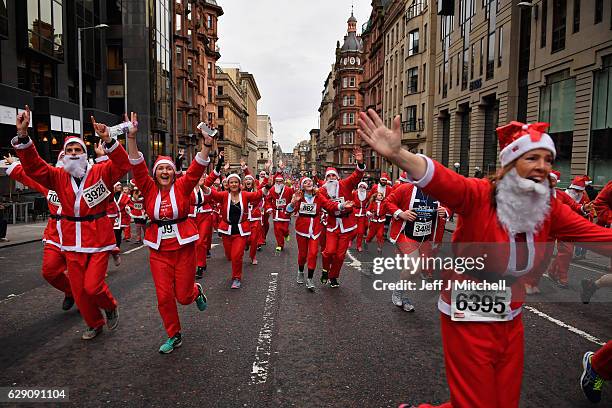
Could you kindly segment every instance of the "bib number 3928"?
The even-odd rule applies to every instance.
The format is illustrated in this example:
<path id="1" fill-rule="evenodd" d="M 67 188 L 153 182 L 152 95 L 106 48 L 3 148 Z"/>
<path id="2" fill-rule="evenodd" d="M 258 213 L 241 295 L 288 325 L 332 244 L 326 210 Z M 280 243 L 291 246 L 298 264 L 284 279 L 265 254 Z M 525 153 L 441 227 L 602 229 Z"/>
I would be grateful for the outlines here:
<path id="1" fill-rule="evenodd" d="M 512 296 L 510 287 L 503 290 L 493 290 L 487 291 L 457 290 L 453 289 L 451 295 L 451 320 L 456 321 L 484 322 L 487 321 L 503 321 L 511 319 L 511 309 L 510 304 Z"/>
<path id="2" fill-rule="evenodd" d="M 87 188 L 83 192 L 83 198 L 90 209 L 104 201 L 111 193 L 106 186 L 101 178 L 97 183 Z"/>

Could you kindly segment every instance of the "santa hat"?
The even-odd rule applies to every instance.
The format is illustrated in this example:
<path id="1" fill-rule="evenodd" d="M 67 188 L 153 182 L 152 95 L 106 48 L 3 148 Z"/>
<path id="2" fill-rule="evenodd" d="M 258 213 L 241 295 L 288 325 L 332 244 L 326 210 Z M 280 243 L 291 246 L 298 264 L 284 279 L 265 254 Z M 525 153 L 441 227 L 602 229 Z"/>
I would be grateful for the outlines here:
<path id="1" fill-rule="evenodd" d="M 555 181 L 559 182 L 561 173 L 559 171 L 555 170 L 551 170 L 550 175 L 552 177 L 556 180 Z"/>
<path id="2" fill-rule="evenodd" d="M 83 149 L 84 152 L 88 151 L 84 142 L 80 137 L 74 136 L 68 136 L 64 141 L 64 151 L 68 144 L 74 143 L 78 143 Z"/>
<path id="3" fill-rule="evenodd" d="M 586 182 L 585 176 L 576 176 L 572 181 L 569 187 L 571 189 L 579 190 L 581 191 L 585 190 Z"/>
<path id="4" fill-rule="evenodd" d="M 358 189 L 359 188 L 363 186 L 363 188 L 367 189 L 367 183 L 366 183 L 362 181 L 362 183 L 361 181 L 358 185 Z"/>
<path id="5" fill-rule="evenodd" d="M 163 164 L 167 164 L 171 166 L 174 170 L 176 173 L 176 166 L 174 162 L 170 157 L 166 156 L 158 156 L 154 164 L 152 171 L 153 175 L 155 175 L 156 170 L 159 165 Z"/>
<path id="6" fill-rule="evenodd" d="M 339 177 L 339 175 L 337 171 L 334 167 L 329 167 L 326 169 L 325 176 L 326 177 L 332 174 L 336 175 L 336 177 Z"/>
<path id="7" fill-rule="evenodd" d="M 585 183 L 585 185 L 589 185 L 592 184 L 592 180 L 591 179 L 588 175 L 584 175 Z"/>
<path id="8" fill-rule="evenodd" d="M 226 179 L 227 179 L 227 180 L 229 184 L 230 179 L 233 178 L 237 178 L 240 183 L 242 181 L 240 176 L 239 175 L 235 173 L 232 173 L 228 175 Z"/>
<path id="9" fill-rule="evenodd" d="M 302 177 L 300 180 L 299 185 L 301 189 L 304 189 L 304 182 L 310 180 L 312 183 L 312 179 L 309 177 Z"/>
<path id="10" fill-rule="evenodd" d="M 247 179 L 255 180 L 253 176 L 250 174 L 249 174 L 245 176 L 244 178 L 245 182 Z"/>
<path id="11" fill-rule="evenodd" d="M 496 129 L 499 141 L 500 150 L 499 157 L 502 166 L 506 166 L 527 152 L 536 149 L 548 149 L 553 155 L 553 160 L 556 155 L 556 150 L 552 139 L 545 131 L 549 128 L 549 123 L 540 122 L 532 124 L 524 124 L 520 122 L 513 121 L 509 124 Z"/>
<path id="12" fill-rule="evenodd" d="M 283 178 L 282 173 L 281 175 L 280 173 L 276 175 L 274 179 L 276 181 L 284 181 L 284 176 Z"/>
<path id="13" fill-rule="evenodd" d="M 267 173 L 264 171 L 260 171 L 259 176 L 262 177 L 267 177 Z"/>
<path id="14" fill-rule="evenodd" d="M 389 181 L 387 180 L 391 180 L 390 179 L 388 174 L 383 172 L 380 178 L 381 182 L 383 180 Z"/>
<path id="15" fill-rule="evenodd" d="M 114 186 L 115 187 L 119 185 L 120 186 L 122 186 L 122 183 L 119 181 L 115 183 Z"/>
<path id="16" fill-rule="evenodd" d="M 409 182 L 408 176 L 406 172 L 404 171 L 400 174 L 399 179 L 399 181 L 402 182 Z"/>

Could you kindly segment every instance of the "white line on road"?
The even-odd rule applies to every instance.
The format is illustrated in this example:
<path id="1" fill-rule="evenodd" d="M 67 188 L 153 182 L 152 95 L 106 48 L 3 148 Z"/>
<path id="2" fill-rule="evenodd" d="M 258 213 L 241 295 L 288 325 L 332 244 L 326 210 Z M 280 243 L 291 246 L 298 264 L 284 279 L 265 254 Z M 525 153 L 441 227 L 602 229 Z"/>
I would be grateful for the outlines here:
<path id="1" fill-rule="evenodd" d="M 271 344 L 274 325 L 274 310 L 276 299 L 278 277 L 278 273 L 271 273 L 263 314 L 263 323 L 258 335 L 256 351 L 251 374 L 249 385 L 264 384 L 267 380 L 269 369 L 269 360 L 271 353 Z"/>
<path id="2" fill-rule="evenodd" d="M 595 273 L 603 276 L 604 275 L 607 273 L 602 271 L 598 270 L 588 267 L 574 263 L 570 263 L 571 266 L 578 267 Z"/>
<path id="3" fill-rule="evenodd" d="M 26 293 L 28 292 L 25 292 L 17 295 L 13 294 L 8 295 L 6 299 L 0 300 L 0 303 L 3 303 L 10 300 L 20 297 Z"/>
<path id="4" fill-rule="evenodd" d="M 353 262 L 349 265 L 353 267 L 357 270 L 361 272 L 362 271 L 361 266 L 361 262 L 353 256 L 350 250 L 347 250 L 347 254 L 348 256 L 352 261 Z"/>
<path id="5" fill-rule="evenodd" d="M 580 336 L 585 339 L 601 346 L 605 345 L 600 339 L 592 335 L 574 327 L 565 323 L 542 312 L 530 306 L 524 306 L 525 309 L 537 315 L 554 323 L 563 328 Z"/>
<path id="6" fill-rule="evenodd" d="M 132 253 L 145 247 L 145 245 L 141 245 L 141 246 L 134 248 L 123 253 L 125 255 Z"/>

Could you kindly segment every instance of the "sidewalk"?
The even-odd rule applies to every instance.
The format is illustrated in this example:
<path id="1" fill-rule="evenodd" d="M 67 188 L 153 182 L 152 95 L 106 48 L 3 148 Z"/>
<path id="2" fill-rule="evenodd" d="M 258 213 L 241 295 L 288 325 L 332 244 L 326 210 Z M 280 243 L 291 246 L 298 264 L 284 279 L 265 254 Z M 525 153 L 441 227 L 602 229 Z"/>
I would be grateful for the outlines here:
<path id="1" fill-rule="evenodd" d="M 6 237 L 11 241 L 5 242 L 0 242 L 0 248 L 13 246 L 42 240 L 44 230 L 47 224 L 46 220 L 39 222 L 13 224 L 9 224 L 7 228 L 7 233 Z"/>
<path id="2" fill-rule="evenodd" d="M 585 259 L 573 259 L 571 262 L 575 264 L 600 270 L 606 272 L 610 272 L 609 268 L 610 266 L 610 258 L 602 256 L 598 254 L 588 250 Z M 456 217 L 454 221 L 447 221 L 445 225 L 445 230 L 450 233 L 454 233 L 456 226 Z"/>

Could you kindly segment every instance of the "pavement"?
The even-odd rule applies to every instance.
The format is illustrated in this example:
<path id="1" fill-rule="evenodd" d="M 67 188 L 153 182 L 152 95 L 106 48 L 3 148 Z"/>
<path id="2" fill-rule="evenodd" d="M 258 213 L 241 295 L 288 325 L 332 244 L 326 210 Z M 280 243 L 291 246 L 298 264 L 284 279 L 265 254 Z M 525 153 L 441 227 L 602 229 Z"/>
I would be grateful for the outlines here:
<path id="1" fill-rule="evenodd" d="M 29 223 L 8 224 L 6 238 L 10 241 L 4 242 L 0 242 L 0 248 L 9 247 L 37 241 L 41 241 L 44 229 L 46 228 L 47 222 L 45 219 L 45 221 Z"/>
<path id="2" fill-rule="evenodd" d="M 342 271 L 340 289 L 319 286 L 314 294 L 295 282 L 297 249 L 293 232 L 285 252 L 275 257 L 270 232 L 267 246 L 258 254 L 259 266 L 250 265 L 245 256 L 243 286 L 241 290 L 230 290 L 231 272 L 216 235 L 203 284 L 209 300 L 209 310 L 200 313 L 195 305 L 179 306 L 184 345 L 168 356 L 156 352 L 165 338 L 156 304 L 155 292 L 148 265 L 148 249 L 131 242 L 124 244 L 121 267 L 109 266 L 108 284 L 120 303 L 120 323 L 117 331 L 106 331 L 89 343 L 80 339 L 84 326 L 77 310 L 61 311 L 63 295 L 44 282 L 39 273 L 43 246 L 36 242 L 0 249 L 0 387 L 68 387 L 70 402 L 60 406 L 245 407 L 395 407 L 404 401 L 442 403 L 448 399 L 435 295 L 414 293 L 415 313 L 406 313 L 391 304 L 389 293 L 371 291 L 372 277 L 367 271 L 376 255 L 372 244 L 363 254 L 351 250 Z M 564 292 L 572 301 L 553 303 L 558 288 L 544 279 L 541 286 L 544 295 L 533 299 L 523 313 L 525 328 L 525 363 L 521 407 L 590 407 L 578 388 L 583 353 L 612 338 L 612 288 L 598 292 L 588 306 L 579 302 L 579 281 L 584 277 L 596 278 L 604 273 L 595 269 L 570 266 L 570 289 Z M 604 401 L 612 401 L 610 386 L 604 387 Z M 387 243 L 382 255 L 391 257 L 395 250 Z"/>

